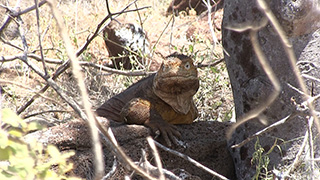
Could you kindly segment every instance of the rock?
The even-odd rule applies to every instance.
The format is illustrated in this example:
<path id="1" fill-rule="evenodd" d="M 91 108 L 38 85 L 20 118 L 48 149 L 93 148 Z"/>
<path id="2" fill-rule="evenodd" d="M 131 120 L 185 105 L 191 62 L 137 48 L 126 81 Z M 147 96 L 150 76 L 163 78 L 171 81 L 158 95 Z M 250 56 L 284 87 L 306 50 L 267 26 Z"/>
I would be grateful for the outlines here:
<path id="1" fill-rule="evenodd" d="M 139 25 L 131 23 L 127 23 L 121 24 L 114 20 L 103 30 L 103 35 L 108 52 L 113 62 L 109 66 L 119 69 L 123 67 L 125 69 L 130 69 L 133 67 L 144 68 L 140 66 L 146 66 L 148 62 L 147 57 L 150 53 L 150 45 L 146 33 Z"/>
<path id="2" fill-rule="evenodd" d="M 182 135 L 181 141 L 183 145 L 171 147 L 175 150 L 187 155 L 215 171 L 232 179 L 234 178 L 234 172 L 233 163 L 226 146 L 225 132 L 229 125 L 228 123 L 212 122 L 197 122 L 190 125 L 181 125 L 177 126 Z M 76 150 L 76 155 L 72 157 L 74 168 L 71 174 L 82 178 L 91 179 L 94 171 L 93 166 L 93 157 L 88 129 L 85 123 L 80 121 L 73 121 L 53 127 L 44 131 L 40 131 L 30 134 L 26 138 L 27 141 L 34 138 L 45 144 L 55 144 L 61 151 Z M 111 127 L 119 143 L 128 156 L 138 163 L 142 154 L 141 149 L 147 150 L 148 159 L 151 159 L 153 155 L 145 138 L 150 135 L 150 130 L 144 126 L 136 125 L 128 125 L 112 122 Z M 187 161 L 158 148 L 163 165 L 165 169 L 175 172 L 179 176 L 189 178 L 211 179 L 212 176 L 203 170 L 198 168 Z M 114 161 L 113 154 L 108 150 L 108 146 L 103 148 L 106 168 L 106 174 L 111 168 Z M 131 173 L 119 165 L 113 178 L 123 179 L 124 175 Z M 105 120 L 101 121 L 104 126 L 110 123 Z M 154 166 L 154 161 L 150 161 Z"/>
<path id="3" fill-rule="evenodd" d="M 223 46 L 230 56 L 225 55 L 225 59 L 230 79 L 232 85 L 236 114 L 238 118 L 266 101 L 274 90 L 274 88 L 270 80 L 266 75 L 253 50 L 249 35 L 249 31 L 241 32 L 236 32 L 229 28 L 242 26 L 258 24 L 263 19 L 264 15 L 259 8 L 256 1 L 246 0 L 237 1 L 231 0 L 226 0 L 224 4 L 223 31 Z M 298 65 L 303 74 L 312 76 L 316 79 L 320 78 L 318 62 L 320 56 L 318 49 L 320 45 L 320 16 L 317 4 L 312 1 L 292 0 L 274 0 L 267 1 L 269 6 L 279 21 L 291 43 L 298 61 Z M 300 93 L 293 89 L 290 85 L 299 89 L 299 86 L 289 62 L 286 54 L 277 34 L 270 23 L 257 32 L 259 42 L 264 53 L 281 85 L 281 92 L 277 99 L 268 107 L 264 111 L 259 117 L 266 120 L 269 125 L 278 121 L 296 111 L 296 106 L 293 101 L 299 104 L 304 101 Z M 300 147 L 304 136 L 307 130 L 305 117 L 294 117 L 287 122 L 260 136 L 259 141 L 262 148 L 267 152 L 276 144 L 278 148 L 274 148 L 268 156 L 270 159 L 268 170 L 276 169 L 284 169 L 293 162 Z M 230 149 L 236 168 L 237 179 L 251 179 L 256 173 L 256 164 L 252 164 L 253 154 L 256 151 L 255 146 L 256 138 L 240 148 Z M 229 145 L 233 145 L 239 143 L 260 130 L 267 127 L 256 118 L 237 128 L 233 134 L 233 138 L 229 141 Z M 313 91 L 315 95 L 319 94 L 319 82 L 311 79 L 305 79 L 310 92 Z M 319 111 L 319 102 L 315 102 L 315 106 Z M 319 139 L 313 143 L 319 147 Z M 318 132 L 314 131 L 314 136 L 317 136 Z M 319 153 L 315 153 L 315 157 L 319 157 Z"/>

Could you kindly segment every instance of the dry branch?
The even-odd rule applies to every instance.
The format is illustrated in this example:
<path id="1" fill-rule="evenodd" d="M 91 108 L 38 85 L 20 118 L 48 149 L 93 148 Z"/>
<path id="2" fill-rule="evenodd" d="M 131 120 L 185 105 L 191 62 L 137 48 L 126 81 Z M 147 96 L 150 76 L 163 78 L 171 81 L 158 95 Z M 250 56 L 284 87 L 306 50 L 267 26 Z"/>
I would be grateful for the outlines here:
<path id="1" fill-rule="evenodd" d="M 262 131 L 259 131 L 242 141 L 242 142 L 231 146 L 231 148 L 239 148 L 241 147 L 250 141 L 259 136 L 270 131 L 276 127 L 285 123 L 289 120 L 297 116 L 297 114 L 293 115 L 294 114 L 291 114 L 282 119 L 261 130 Z"/>
<path id="2" fill-rule="evenodd" d="M 227 180 L 227 178 L 222 175 L 221 175 L 205 166 L 201 164 L 195 160 L 188 156 L 177 151 L 171 149 L 161 144 L 156 141 L 153 140 L 156 145 L 160 148 L 175 155 L 180 157 L 188 161 L 198 167 L 206 171 L 214 176 L 215 176 L 223 180 Z"/>
<path id="3" fill-rule="evenodd" d="M 157 170 L 159 171 L 160 177 L 159 175 L 160 180 L 165 180 L 165 175 L 164 177 L 163 169 L 159 154 L 156 147 L 154 142 L 152 138 L 151 137 L 147 137 L 147 142 L 148 140 L 149 145 L 153 152 L 153 156 L 154 155 L 157 167 Z"/>
<path id="4" fill-rule="evenodd" d="M 213 67 L 223 62 L 224 62 L 224 58 L 220 59 L 215 60 L 215 62 L 209 64 L 205 64 L 199 63 L 197 66 L 197 68 L 208 67 Z"/>
<path id="5" fill-rule="evenodd" d="M 48 77 L 48 72 L 46 66 L 44 58 L 42 43 L 41 39 L 40 26 L 39 10 L 39 5 L 38 0 L 34 0 L 36 9 L 36 14 L 37 24 L 38 38 L 40 51 L 42 66 L 43 64 L 43 69 L 46 77 L 47 75 Z"/>
<path id="6" fill-rule="evenodd" d="M 55 113 L 56 112 L 61 113 L 65 113 L 70 112 L 72 111 L 58 110 L 46 110 L 48 111 L 35 112 L 37 113 L 30 114 L 21 118 L 25 119 L 35 116 L 47 113 Z"/>
<path id="7" fill-rule="evenodd" d="M 21 88 L 27 89 L 32 92 L 39 96 L 40 96 L 45 99 L 53 102 L 57 104 L 58 104 L 63 107 L 59 102 L 54 99 L 48 97 L 38 92 L 37 92 L 33 89 L 29 87 L 22 85 L 22 84 L 7 80 L 4 80 L 0 79 L 0 85 L 5 84 L 11 84 L 17 86 Z"/>
<path id="8" fill-rule="evenodd" d="M 63 22 L 63 19 L 58 11 L 54 2 L 50 0 L 48 3 L 55 18 L 59 29 L 60 35 L 64 42 L 69 59 L 70 57 L 72 68 L 73 74 L 76 80 L 79 87 L 84 108 L 86 113 L 87 119 L 85 119 L 89 125 L 91 132 L 92 145 L 94 153 L 94 162 L 95 170 L 94 179 L 102 179 L 104 172 L 104 162 L 102 150 L 102 146 L 99 139 L 99 134 L 96 128 L 96 124 L 94 115 L 91 109 L 91 105 L 89 101 L 88 102 L 89 97 L 87 91 L 80 65 L 78 63 L 77 57 L 75 53 L 67 32 Z"/>
<path id="9" fill-rule="evenodd" d="M 102 179 L 102 180 L 106 180 L 111 178 L 112 176 L 116 171 L 118 165 L 116 157 L 114 155 L 114 159 L 113 164 L 110 171 L 109 170 L 108 174 L 105 175 Z"/>

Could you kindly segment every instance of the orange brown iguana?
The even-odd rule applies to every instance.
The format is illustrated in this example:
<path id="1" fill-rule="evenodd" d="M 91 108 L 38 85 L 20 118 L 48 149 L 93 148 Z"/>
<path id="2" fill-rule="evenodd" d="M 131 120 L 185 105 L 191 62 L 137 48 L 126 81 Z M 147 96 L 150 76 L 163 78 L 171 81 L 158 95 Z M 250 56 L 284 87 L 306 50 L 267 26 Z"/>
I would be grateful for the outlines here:
<path id="1" fill-rule="evenodd" d="M 108 119 L 120 122 L 125 122 L 129 124 L 142 124 L 150 128 L 154 133 L 159 134 L 159 132 L 170 147 L 172 141 L 176 143 L 175 135 L 176 136 L 180 137 L 180 132 L 171 124 L 191 124 L 198 115 L 198 111 L 193 102 L 193 96 L 197 91 L 199 87 L 199 81 L 197 75 L 197 69 L 193 64 L 193 60 L 187 56 L 175 53 L 168 56 L 161 65 L 157 73 L 151 75 L 137 82 L 121 93 L 108 100 L 96 110 L 97 115 Z"/>

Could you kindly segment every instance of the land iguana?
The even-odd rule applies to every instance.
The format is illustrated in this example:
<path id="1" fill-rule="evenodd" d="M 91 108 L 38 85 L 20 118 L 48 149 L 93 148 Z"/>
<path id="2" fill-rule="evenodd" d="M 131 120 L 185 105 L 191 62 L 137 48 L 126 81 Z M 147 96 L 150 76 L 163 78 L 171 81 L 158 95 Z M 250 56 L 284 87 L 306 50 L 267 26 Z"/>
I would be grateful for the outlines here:
<path id="1" fill-rule="evenodd" d="M 137 82 L 121 93 L 108 100 L 96 110 L 97 115 L 107 118 L 107 119 L 130 124 L 140 124 L 149 127 L 156 135 L 161 135 L 168 145 L 171 146 L 171 141 L 176 143 L 176 138 L 181 136 L 179 132 L 172 124 L 191 124 L 198 115 L 198 112 L 193 100 L 193 96 L 197 91 L 199 87 L 199 83 L 197 69 L 193 64 L 193 61 L 190 57 L 180 54 L 175 53 L 168 56 L 163 62 L 157 72 Z"/>

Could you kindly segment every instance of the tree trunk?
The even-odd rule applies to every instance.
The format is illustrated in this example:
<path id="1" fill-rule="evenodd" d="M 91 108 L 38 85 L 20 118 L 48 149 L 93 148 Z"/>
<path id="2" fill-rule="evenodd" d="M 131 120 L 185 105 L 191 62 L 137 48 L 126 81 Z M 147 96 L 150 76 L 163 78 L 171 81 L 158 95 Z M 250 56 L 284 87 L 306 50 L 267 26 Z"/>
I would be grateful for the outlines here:
<path id="1" fill-rule="evenodd" d="M 275 89 L 258 60 L 249 36 L 250 30 L 242 32 L 237 32 L 229 28 L 242 26 L 259 24 L 265 16 L 258 6 L 256 1 L 248 0 L 225 0 L 224 8 L 223 27 L 223 46 L 230 56 L 225 55 L 225 58 L 232 87 L 237 119 L 266 101 Z M 280 39 L 272 25 L 268 22 L 266 26 L 257 31 L 257 35 L 259 40 L 260 45 L 266 56 L 266 57 L 281 85 L 281 90 L 279 95 L 274 102 L 263 111 L 260 115 L 238 127 L 233 133 L 232 137 L 229 141 L 230 150 L 232 154 L 236 169 L 237 179 L 250 179 L 256 175 L 258 171 L 259 161 L 253 158 L 254 153 L 259 151 L 254 148 L 258 138 L 255 138 L 240 148 L 231 148 L 232 145 L 239 143 L 246 139 L 250 136 L 269 125 L 278 121 L 296 112 L 297 106 L 304 101 L 302 96 L 294 87 L 301 90 L 288 58 L 282 45 Z M 268 4 L 280 23 L 293 47 L 296 56 L 298 61 L 297 63 L 302 75 L 314 76 L 315 80 L 308 78 L 303 78 L 310 94 L 314 96 L 319 94 L 320 90 L 319 86 L 320 72 L 319 60 L 320 56 L 319 50 L 320 44 L 320 13 L 317 9 L 317 3 L 311 1 L 269 0 Z M 307 116 L 298 116 L 293 118 L 289 118 L 284 124 L 277 126 L 270 131 L 259 136 L 259 143 L 264 150 L 262 157 L 268 157 L 271 163 L 263 162 L 260 158 L 260 163 L 268 165 L 269 172 L 274 169 L 285 171 L 290 167 L 298 152 L 308 128 L 307 122 Z M 314 146 L 319 145 L 319 136 L 318 132 L 314 130 L 313 137 L 315 141 Z M 317 111 L 319 108 L 319 101 L 314 102 Z M 319 151 L 314 150 L 315 154 L 315 158 L 319 157 Z M 306 161 L 307 163 L 305 169 L 309 168 L 310 161 Z M 264 125 L 261 120 L 266 120 L 268 125 Z M 306 176 L 312 176 L 310 171 Z M 270 150 L 271 154 L 265 154 Z M 260 173 L 266 173 L 265 169 Z M 279 146 L 274 147 L 275 144 Z"/>

